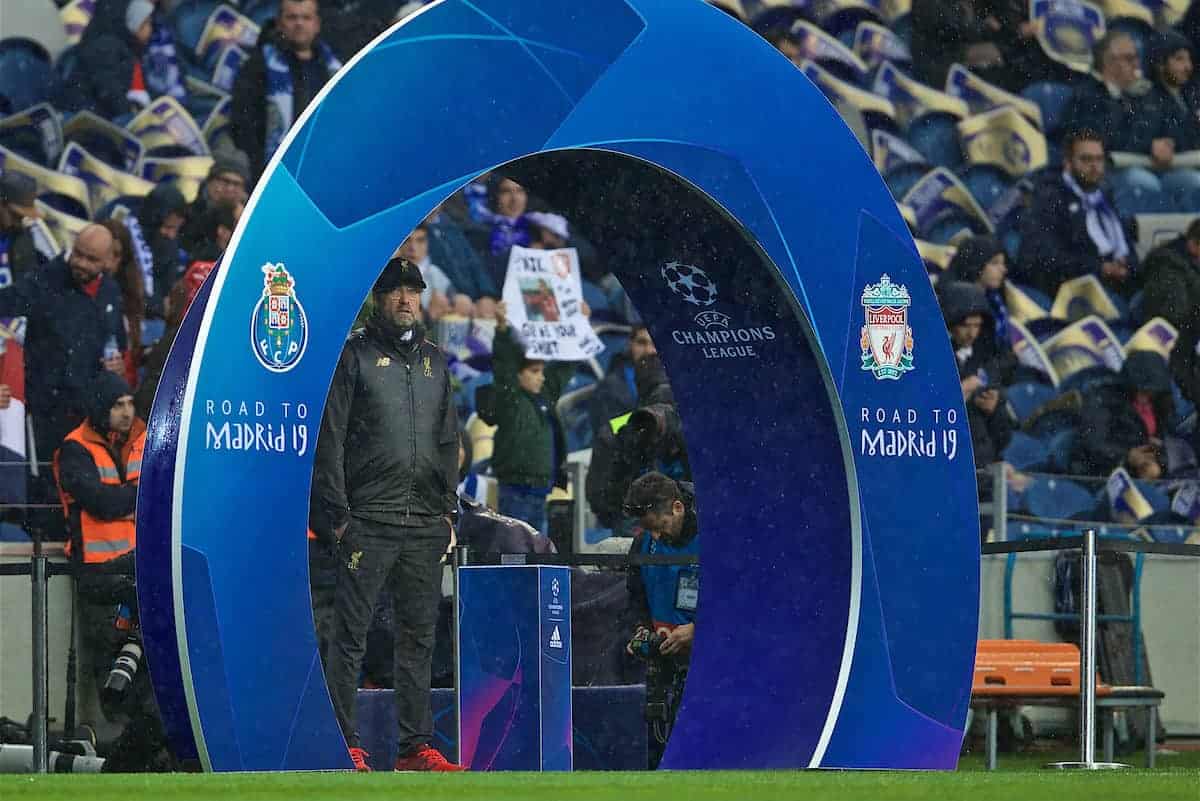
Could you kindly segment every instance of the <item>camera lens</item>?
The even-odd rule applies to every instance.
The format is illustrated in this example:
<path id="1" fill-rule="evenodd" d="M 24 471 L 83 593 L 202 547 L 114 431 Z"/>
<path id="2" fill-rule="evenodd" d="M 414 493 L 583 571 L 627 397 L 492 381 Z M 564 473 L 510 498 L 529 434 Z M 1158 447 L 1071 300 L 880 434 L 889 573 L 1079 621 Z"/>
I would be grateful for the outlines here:
<path id="1" fill-rule="evenodd" d="M 103 687 L 103 692 L 111 697 L 123 694 L 131 683 L 139 668 L 143 650 L 139 642 L 130 640 L 123 645 L 114 660 L 113 665 Z"/>

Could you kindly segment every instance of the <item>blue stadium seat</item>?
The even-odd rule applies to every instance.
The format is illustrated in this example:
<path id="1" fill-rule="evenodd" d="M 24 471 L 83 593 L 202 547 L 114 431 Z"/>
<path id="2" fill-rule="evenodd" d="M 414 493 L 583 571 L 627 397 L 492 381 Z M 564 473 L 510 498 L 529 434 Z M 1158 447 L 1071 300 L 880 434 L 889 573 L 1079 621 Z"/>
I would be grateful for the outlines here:
<path id="1" fill-rule="evenodd" d="M 1133 216 L 1139 214 L 1151 214 L 1170 213 L 1172 204 L 1170 196 L 1162 190 L 1161 185 L 1148 170 L 1137 168 L 1114 170 L 1109 177 L 1109 184 L 1119 213 L 1124 216 Z"/>
<path id="2" fill-rule="evenodd" d="M 190 56 L 194 54 L 209 17 L 219 4 L 219 0 L 182 0 L 170 13 L 169 22 L 174 32 L 176 44 Z"/>
<path id="3" fill-rule="evenodd" d="M 1035 103 L 1040 109 L 1043 122 L 1043 130 L 1046 134 L 1048 139 L 1056 139 L 1064 123 L 1064 113 L 1072 95 L 1072 90 L 1069 85 L 1055 82 L 1038 82 L 1030 85 L 1020 92 L 1022 97 Z"/>
<path id="4" fill-rule="evenodd" d="M 610 311 L 610 305 L 608 297 L 600 287 L 588 280 L 581 280 L 581 286 L 583 299 L 589 306 L 594 317 L 598 312 L 603 313 Z"/>
<path id="5" fill-rule="evenodd" d="M 606 375 L 614 358 L 618 354 L 626 350 L 629 336 L 623 333 L 612 332 L 600 334 L 600 338 L 604 346 L 604 350 L 595 357 Z"/>
<path id="6" fill-rule="evenodd" d="M 1022 432 L 1018 431 L 1013 433 L 1012 437 L 1008 445 L 1003 451 L 1002 458 L 1018 470 L 1025 471 L 1041 470 L 1049 460 L 1049 452 L 1045 443 Z"/>
<path id="7" fill-rule="evenodd" d="M 51 154 L 47 153 L 44 140 L 39 131 L 31 127 L 0 130 L 0 146 L 5 148 L 31 161 L 44 167 L 54 167 L 51 163 Z"/>
<path id="8" fill-rule="evenodd" d="M 1052 519 L 1068 519 L 1094 509 L 1096 504 L 1093 494 L 1079 484 L 1069 480 L 1054 478 L 1036 478 L 1025 491 L 1025 502 L 1029 513 L 1037 517 Z"/>
<path id="9" fill-rule="evenodd" d="M 1177 213 L 1192 214 L 1200 213 L 1200 170 L 1188 169 L 1175 169 L 1161 176 L 1161 180 L 1164 191 L 1167 195 L 1171 210 Z"/>
<path id="10" fill-rule="evenodd" d="M 241 12 L 252 20 L 261 27 L 269 20 L 274 18 L 277 14 L 278 0 L 243 0 Z"/>
<path id="11" fill-rule="evenodd" d="M 1010 265 L 1015 263 L 1020 250 L 1021 240 L 1021 235 L 1018 228 L 1012 228 L 1004 233 L 1001 237 L 1001 242 L 1005 250 Z"/>
<path id="12" fill-rule="evenodd" d="M 911 47 L 913 25 L 911 13 L 906 13 L 893 21 L 891 27 L 892 31 L 907 44 Z"/>
<path id="13" fill-rule="evenodd" d="M 0 40 L 0 113 L 13 113 L 48 99 L 54 77 L 51 58 L 43 46 L 33 40 L 17 37 Z"/>
<path id="14" fill-rule="evenodd" d="M 1014 182 L 1005 172 L 993 166 L 987 165 L 974 165 L 967 168 L 961 178 L 971 194 L 983 209 L 987 210 L 1005 193 L 1010 189 Z"/>
<path id="15" fill-rule="evenodd" d="M 1057 394 L 1054 388 L 1048 385 L 1032 382 L 1022 382 L 1013 385 L 1006 390 L 1006 396 L 1019 422 L 1024 422 L 1039 408 L 1046 403 L 1055 398 Z"/>
<path id="16" fill-rule="evenodd" d="M 1057 432 L 1051 436 L 1047 442 L 1048 459 L 1046 465 L 1046 470 L 1055 473 L 1069 473 L 1071 454 L 1074 448 L 1079 433 L 1074 428 L 1068 428 Z"/>
<path id="17" fill-rule="evenodd" d="M 61 52 L 54 66 L 54 80 L 60 85 L 66 82 L 70 77 L 78 61 L 77 46 L 70 46 Z"/>
<path id="18" fill-rule="evenodd" d="M 929 165 L 909 163 L 893 168 L 884 176 L 884 180 L 895 199 L 900 200 L 930 169 Z"/>
<path id="19" fill-rule="evenodd" d="M 1171 499 L 1163 485 L 1140 480 L 1134 482 L 1138 489 L 1149 503 L 1154 513 L 1161 513 L 1170 510 Z"/>
<path id="20" fill-rule="evenodd" d="M 925 239 L 930 242 L 941 245 L 949 244 L 964 229 L 971 233 L 979 234 L 984 232 L 982 225 L 973 218 L 963 214 L 954 213 L 942 218 L 929 226 L 928 230 L 922 232 Z"/>
<path id="21" fill-rule="evenodd" d="M 1080 391 L 1085 398 L 1101 389 L 1118 386 L 1122 383 L 1119 374 L 1103 366 L 1096 366 L 1083 369 L 1065 379 L 1060 385 L 1060 391 L 1065 392 L 1075 389 Z"/>
<path id="22" fill-rule="evenodd" d="M 942 113 L 923 114 L 911 121 L 906 134 L 907 141 L 925 157 L 930 164 L 953 169 L 962 164 L 963 159 L 956 119 L 952 116 Z"/>
<path id="23" fill-rule="evenodd" d="M 74 198 L 55 193 L 40 194 L 38 199 L 52 208 L 85 220 L 90 218 L 88 209 L 82 205 L 79 201 Z"/>
<path id="24" fill-rule="evenodd" d="M 203 124 L 203 122 L 220 101 L 220 98 L 213 95 L 193 93 L 187 96 L 183 102 L 184 107 L 189 113 L 199 124 Z"/>

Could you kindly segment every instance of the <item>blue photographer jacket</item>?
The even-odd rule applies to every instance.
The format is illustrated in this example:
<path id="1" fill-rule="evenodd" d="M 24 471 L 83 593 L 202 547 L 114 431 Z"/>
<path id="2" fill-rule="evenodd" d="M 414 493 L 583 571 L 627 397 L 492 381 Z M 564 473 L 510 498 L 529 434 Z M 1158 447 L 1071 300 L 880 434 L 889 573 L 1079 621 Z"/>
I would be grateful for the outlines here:
<path id="1" fill-rule="evenodd" d="M 656 630 L 664 628 L 670 629 L 695 621 L 696 605 L 699 583 L 699 565 L 644 565 L 639 567 L 631 567 L 628 574 L 628 589 L 630 598 L 631 628 L 641 625 Z M 689 484 L 680 481 L 687 513 L 682 533 L 683 542 L 669 544 L 662 540 L 656 540 L 644 531 L 635 536 L 629 554 L 699 556 L 699 542 L 694 501 Z"/>

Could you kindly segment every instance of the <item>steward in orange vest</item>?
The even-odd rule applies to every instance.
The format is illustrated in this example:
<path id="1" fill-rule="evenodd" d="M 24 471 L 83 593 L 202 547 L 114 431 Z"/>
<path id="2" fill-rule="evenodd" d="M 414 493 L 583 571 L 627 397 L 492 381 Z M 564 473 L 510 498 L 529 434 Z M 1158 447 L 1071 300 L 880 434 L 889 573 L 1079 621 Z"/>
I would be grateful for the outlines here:
<path id="1" fill-rule="evenodd" d="M 136 544 L 134 513 L 146 431 L 145 422 L 135 415 L 131 390 L 122 378 L 108 371 L 102 371 L 93 382 L 88 419 L 68 434 L 54 458 L 54 471 L 70 532 L 66 552 L 85 564 L 108 562 L 131 552 Z"/>

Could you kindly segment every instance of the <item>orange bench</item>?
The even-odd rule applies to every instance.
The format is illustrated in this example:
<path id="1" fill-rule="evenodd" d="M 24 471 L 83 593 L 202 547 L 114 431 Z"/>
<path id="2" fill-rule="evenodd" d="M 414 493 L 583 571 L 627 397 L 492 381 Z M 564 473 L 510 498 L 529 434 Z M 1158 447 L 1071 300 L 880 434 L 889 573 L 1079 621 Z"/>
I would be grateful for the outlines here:
<path id="1" fill-rule="evenodd" d="M 1072 643 L 1047 643 L 1031 640 L 980 640 L 978 644 L 972 691 L 972 705 L 987 712 L 987 769 L 995 769 L 998 716 L 999 709 L 1028 705 L 1077 705 L 1081 690 L 1079 647 Z M 1096 678 L 1097 707 L 1104 713 L 1104 737 L 1105 759 L 1113 761 L 1113 728 L 1112 709 L 1119 707 L 1145 707 L 1149 717 L 1148 733 L 1156 729 L 1156 709 L 1163 697 L 1163 692 L 1147 687 L 1111 687 Z M 1154 747 L 1147 747 L 1147 766 L 1153 767 Z"/>

